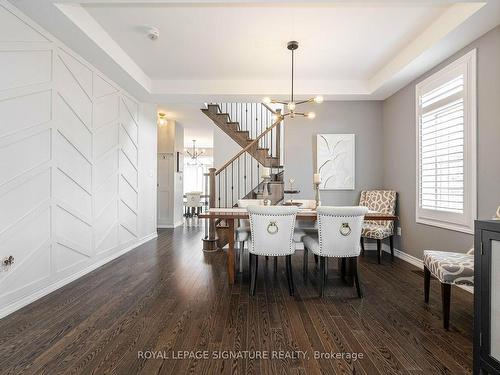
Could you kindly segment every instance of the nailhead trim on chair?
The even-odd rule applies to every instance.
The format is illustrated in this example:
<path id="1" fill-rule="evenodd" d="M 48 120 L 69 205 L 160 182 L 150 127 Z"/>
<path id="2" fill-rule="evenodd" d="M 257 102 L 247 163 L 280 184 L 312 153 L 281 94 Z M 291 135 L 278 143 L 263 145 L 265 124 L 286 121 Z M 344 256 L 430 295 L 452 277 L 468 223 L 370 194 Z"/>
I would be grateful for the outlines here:
<path id="1" fill-rule="evenodd" d="M 282 256 L 291 255 L 295 253 L 295 248 L 294 244 L 293 237 L 295 226 L 296 218 L 296 214 L 261 214 L 252 213 L 250 216 L 250 220 L 251 232 L 253 232 L 254 231 L 252 218 L 253 215 L 260 216 L 271 216 L 275 217 L 280 216 L 294 216 L 292 224 L 292 229 L 290 237 L 289 248 L 290 250 L 290 254 L 277 254 L 271 253 L 257 254 L 260 256 Z M 252 242 L 251 237 L 249 237 L 249 244 L 251 244 L 251 250 L 249 246 L 249 253 L 255 254 L 253 251 L 254 245 L 253 240 Z"/>
<path id="2" fill-rule="evenodd" d="M 329 255 L 323 254 L 321 253 L 322 245 L 321 237 L 319 234 L 321 231 L 321 220 L 318 219 L 318 234 L 319 252 L 318 256 L 326 256 L 332 258 L 344 258 L 349 257 L 345 255 L 341 256 Z M 359 217 L 356 215 L 342 216 L 327 214 L 321 214 L 321 216 L 326 216 L 338 218 L 352 218 Z M 353 254 L 352 256 L 359 256 L 359 252 L 358 254 Z"/>

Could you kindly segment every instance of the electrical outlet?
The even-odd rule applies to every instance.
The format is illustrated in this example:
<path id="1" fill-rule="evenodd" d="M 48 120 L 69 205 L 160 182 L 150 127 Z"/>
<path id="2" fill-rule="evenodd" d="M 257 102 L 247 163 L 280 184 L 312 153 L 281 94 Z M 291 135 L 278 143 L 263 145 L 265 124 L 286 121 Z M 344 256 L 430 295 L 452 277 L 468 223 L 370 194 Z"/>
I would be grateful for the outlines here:
<path id="1" fill-rule="evenodd" d="M 402 231 L 401 227 L 397 227 L 397 235 L 400 236 L 402 235 Z"/>

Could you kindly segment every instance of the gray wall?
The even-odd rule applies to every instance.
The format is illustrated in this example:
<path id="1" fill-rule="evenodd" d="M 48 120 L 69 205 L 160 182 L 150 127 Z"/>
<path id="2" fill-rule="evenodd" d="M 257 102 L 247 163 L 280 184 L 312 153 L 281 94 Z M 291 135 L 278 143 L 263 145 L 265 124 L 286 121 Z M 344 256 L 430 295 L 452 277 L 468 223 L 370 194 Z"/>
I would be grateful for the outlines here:
<path id="1" fill-rule="evenodd" d="M 321 191 L 321 200 L 324 205 L 351 205 L 359 201 L 359 192 L 364 189 L 374 189 L 383 187 L 382 152 L 380 146 L 382 142 L 382 103 L 378 101 L 330 101 L 317 105 L 309 105 L 301 106 L 301 110 L 307 111 L 311 110 L 316 113 L 316 118 L 312 120 L 304 118 L 286 119 L 284 126 L 284 144 L 285 187 L 289 186 L 288 179 L 293 176 L 296 180 L 295 185 L 302 193 L 294 198 L 314 199 L 312 184 L 313 174 L 316 170 L 316 135 L 322 133 L 343 133 L 356 134 L 356 162 L 355 191 Z"/>
<path id="2" fill-rule="evenodd" d="M 419 78 L 383 102 L 383 182 L 385 187 L 397 190 L 399 194 L 399 212 L 402 230 L 401 242 L 397 240 L 396 247 L 418 258 L 422 258 L 423 250 L 428 249 L 459 251 L 464 251 L 472 247 L 473 236 L 467 234 L 415 223 L 416 168 L 415 84 L 472 49 L 477 47 L 477 66 L 478 150 L 478 219 L 491 218 L 500 202 L 500 27 L 496 27 L 453 56 Z"/>

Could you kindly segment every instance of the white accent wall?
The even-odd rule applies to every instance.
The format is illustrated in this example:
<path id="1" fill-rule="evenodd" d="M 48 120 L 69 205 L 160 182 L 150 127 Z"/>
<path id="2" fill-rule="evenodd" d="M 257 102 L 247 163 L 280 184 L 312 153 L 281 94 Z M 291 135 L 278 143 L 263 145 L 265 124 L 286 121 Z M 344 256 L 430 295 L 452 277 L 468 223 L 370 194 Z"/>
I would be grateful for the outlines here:
<path id="1" fill-rule="evenodd" d="M 0 0 L 0 260 L 12 254 L 15 264 L 0 271 L 0 317 L 5 315 L 101 265 L 156 235 L 156 107 L 139 103 L 89 64 L 39 27 L 4 0 Z"/>

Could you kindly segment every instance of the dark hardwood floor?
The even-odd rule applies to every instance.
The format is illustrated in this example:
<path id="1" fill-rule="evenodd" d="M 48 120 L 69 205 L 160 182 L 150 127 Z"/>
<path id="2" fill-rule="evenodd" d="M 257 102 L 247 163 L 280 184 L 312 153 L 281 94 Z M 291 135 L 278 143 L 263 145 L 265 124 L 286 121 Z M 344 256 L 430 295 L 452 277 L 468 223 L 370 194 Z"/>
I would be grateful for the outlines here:
<path id="1" fill-rule="evenodd" d="M 222 253 L 205 254 L 201 250 L 202 228 L 194 225 L 172 230 L 160 230 L 158 239 L 149 242 L 108 264 L 7 317 L 0 321 L 0 374 L 210 374 L 227 373 L 250 374 L 455 374 L 472 373 L 472 294 L 453 287 L 450 331 L 442 330 L 440 288 L 436 281 L 431 282 L 430 305 L 423 303 L 423 276 L 414 267 L 398 259 L 392 263 L 385 253 L 382 266 L 377 264 L 375 252 L 367 251 L 359 266 L 361 280 L 364 288 L 364 298 L 358 300 L 355 289 L 340 280 L 335 265 L 330 264 L 329 277 L 324 299 L 318 298 L 314 259 L 310 256 L 309 279 L 305 284 L 302 277 L 302 251 L 293 256 L 295 296 L 289 297 L 284 261 L 280 261 L 278 273 L 274 274 L 273 261 L 260 259 L 257 292 L 253 298 L 248 295 L 249 279 L 246 272 L 232 288 L 227 285 L 225 258 Z M 363 359 L 314 359 L 315 351 L 322 353 L 362 353 Z M 240 359 L 171 358 L 194 355 L 222 356 L 230 353 L 248 357 Z M 271 359 L 252 359 L 259 353 L 283 357 Z M 146 360 L 153 352 L 159 358 Z"/>

